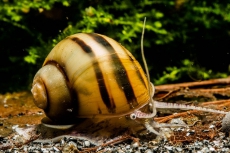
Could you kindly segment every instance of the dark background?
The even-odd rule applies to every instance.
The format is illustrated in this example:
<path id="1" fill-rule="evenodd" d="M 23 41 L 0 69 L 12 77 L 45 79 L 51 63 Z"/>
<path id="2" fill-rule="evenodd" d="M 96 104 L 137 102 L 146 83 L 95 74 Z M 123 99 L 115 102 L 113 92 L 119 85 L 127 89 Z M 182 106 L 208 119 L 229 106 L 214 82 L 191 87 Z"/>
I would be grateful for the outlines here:
<path id="1" fill-rule="evenodd" d="M 159 84 L 210 79 L 210 78 L 227 77 L 229 72 L 230 54 L 229 46 L 230 42 L 230 4 L 228 1 L 208 0 L 201 1 L 195 0 L 170 0 L 164 1 L 158 0 L 94 0 L 74 1 L 52 0 L 48 2 L 41 1 L 15 0 L 1 0 L 0 5 L 0 93 L 10 92 L 30 89 L 32 80 L 36 72 L 41 66 L 46 56 L 56 43 L 68 35 L 80 32 L 95 32 L 104 34 L 116 40 L 131 51 L 141 64 L 140 47 L 141 34 L 144 17 L 147 17 L 144 42 L 145 52 L 148 64 L 150 70 L 151 80 L 154 84 Z"/>

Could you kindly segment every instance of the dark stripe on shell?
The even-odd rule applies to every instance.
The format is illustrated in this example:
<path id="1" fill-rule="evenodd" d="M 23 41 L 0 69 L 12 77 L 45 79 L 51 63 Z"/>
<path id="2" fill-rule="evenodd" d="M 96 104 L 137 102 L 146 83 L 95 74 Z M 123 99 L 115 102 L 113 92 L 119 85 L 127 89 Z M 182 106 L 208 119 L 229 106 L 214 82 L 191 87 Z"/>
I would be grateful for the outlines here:
<path id="1" fill-rule="evenodd" d="M 120 88 L 123 90 L 126 97 L 127 101 L 130 106 L 130 108 L 135 108 L 133 107 L 138 106 L 138 102 L 137 101 L 131 84 L 125 68 L 119 57 L 116 52 L 116 51 L 112 46 L 106 39 L 101 36 L 97 34 L 93 33 L 94 34 L 87 34 L 90 36 L 97 42 L 102 45 L 102 46 L 106 48 L 106 50 L 110 53 L 110 57 L 113 59 L 111 60 L 114 67 L 115 68 L 114 71 L 115 78 L 119 78 L 116 80 Z"/>
<path id="2" fill-rule="evenodd" d="M 115 113 L 116 107 L 113 101 L 110 99 L 108 91 L 105 84 L 105 80 L 103 76 L 103 74 L 98 62 L 95 60 L 92 64 L 95 72 L 98 84 L 99 89 L 100 91 L 101 97 L 108 110 L 108 112 L 113 113 Z M 79 45 L 82 49 L 84 51 L 87 53 L 92 53 L 88 55 L 95 58 L 95 55 L 92 48 L 85 43 L 84 41 L 79 38 L 75 37 L 71 37 L 73 38 L 69 38 Z"/>
<path id="3" fill-rule="evenodd" d="M 130 53 L 127 53 L 127 51 L 122 45 L 122 47 L 125 52 L 127 56 L 130 56 L 129 57 L 133 64 L 136 70 L 138 78 L 141 80 L 142 84 L 144 84 L 147 90 L 148 85 L 146 83 L 145 85 L 144 78 L 142 76 L 140 71 L 138 67 L 135 63 L 134 61 L 135 59 L 128 54 Z"/>
<path id="4" fill-rule="evenodd" d="M 92 51 L 91 47 L 86 44 L 85 43 L 85 42 L 80 39 L 76 37 L 72 37 L 71 40 L 72 40 L 80 46 L 81 46 L 82 50 L 86 52 L 87 53 L 92 53 Z"/>
<path id="5" fill-rule="evenodd" d="M 69 81 L 69 79 L 65 72 L 65 71 L 61 65 L 59 65 L 59 63 L 57 61 L 53 60 L 49 60 L 45 63 L 44 64 L 43 66 L 47 65 L 51 64 L 49 65 L 54 65 L 56 68 L 57 66 L 57 68 L 63 75 L 67 81 L 68 83 Z"/>

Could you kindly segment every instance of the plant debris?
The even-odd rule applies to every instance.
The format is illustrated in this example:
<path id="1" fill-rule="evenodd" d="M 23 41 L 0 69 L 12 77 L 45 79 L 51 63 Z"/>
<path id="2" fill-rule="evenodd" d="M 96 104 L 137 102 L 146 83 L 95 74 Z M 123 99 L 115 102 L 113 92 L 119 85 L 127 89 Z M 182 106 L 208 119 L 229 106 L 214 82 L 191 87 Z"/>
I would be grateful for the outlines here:
<path id="1" fill-rule="evenodd" d="M 230 139 L 228 135 L 229 129 L 229 122 L 230 118 L 228 113 L 222 122 L 224 115 L 193 110 L 192 111 L 164 109 L 159 109 L 157 115 L 154 120 L 161 123 L 168 123 L 177 122 L 187 126 L 170 127 L 157 129 L 162 133 L 164 133 L 164 137 L 160 137 L 148 132 L 142 125 L 137 122 L 130 120 L 125 117 L 110 119 L 87 119 L 83 121 L 78 125 L 66 130 L 59 130 L 46 127 L 41 124 L 41 119 L 45 117 L 44 112 L 33 104 L 32 94 L 25 92 L 0 95 L 0 151 L 11 152 L 101 152 L 144 152 L 148 153 L 155 152 L 206 152 L 210 151 L 215 152 L 229 152 Z M 156 86 L 156 90 L 155 99 L 166 102 L 172 102 L 180 104 L 186 104 L 216 109 L 228 112 L 230 109 L 230 78 L 179 84 Z"/>

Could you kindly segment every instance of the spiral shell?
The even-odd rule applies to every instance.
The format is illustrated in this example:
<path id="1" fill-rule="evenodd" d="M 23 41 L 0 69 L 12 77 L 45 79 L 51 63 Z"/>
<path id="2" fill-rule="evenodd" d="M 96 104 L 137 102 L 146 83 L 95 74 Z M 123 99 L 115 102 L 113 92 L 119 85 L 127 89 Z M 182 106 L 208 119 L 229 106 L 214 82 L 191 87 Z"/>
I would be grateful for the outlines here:
<path id="1" fill-rule="evenodd" d="M 45 60 L 42 68 L 37 73 L 34 78 L 32 90 L 36 105 L 43 110 L 50 119 L 56 121 L 66 120 L 70 118 L 114 117 L 121 116 L 129 114 L 139 109 L 147 104 L 153 95 L 149 95 L 148 89 L 153 94 L 153 86 L 148 87 L 148 82 L 145 74 L 141 66 L 131 53 L 120 44 L 114 40 L 104 35 L 93 33 L 79 33 L 70 36 L 58 43 L 51 51 Z"/>

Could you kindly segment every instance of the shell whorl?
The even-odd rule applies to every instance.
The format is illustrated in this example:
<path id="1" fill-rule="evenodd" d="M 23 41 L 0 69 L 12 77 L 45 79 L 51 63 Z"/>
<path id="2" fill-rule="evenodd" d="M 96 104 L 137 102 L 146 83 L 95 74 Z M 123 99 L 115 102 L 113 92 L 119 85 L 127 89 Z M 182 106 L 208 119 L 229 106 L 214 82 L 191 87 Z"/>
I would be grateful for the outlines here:
<path id="1" fill-rule="evenodd" d="M 37 78 L 32 87 L 31 91 L 33 95 L 35 104 L 36 106 L 42 109 L 46 109 L 47 107 L 48 100 L 47 97 L 46 89 L 44 84 L 41 78 Z"/>
<path id="2" fill-rule="evenodd" d="M 54 120 L 58 117 L 59 119 L 67 117 L 71 115 L 71 111 L 67 111 L 72 108 L 72 99 L 70 91 L 65 78 L 62 73 L 55 65 L 50 64 L 42 67 L 37 73 L 34 78 L 32 89 L 31 91 L 34 97 L 35 103 L 38 107 L 44 110 L 47 116 L 53 120 Z"/>

